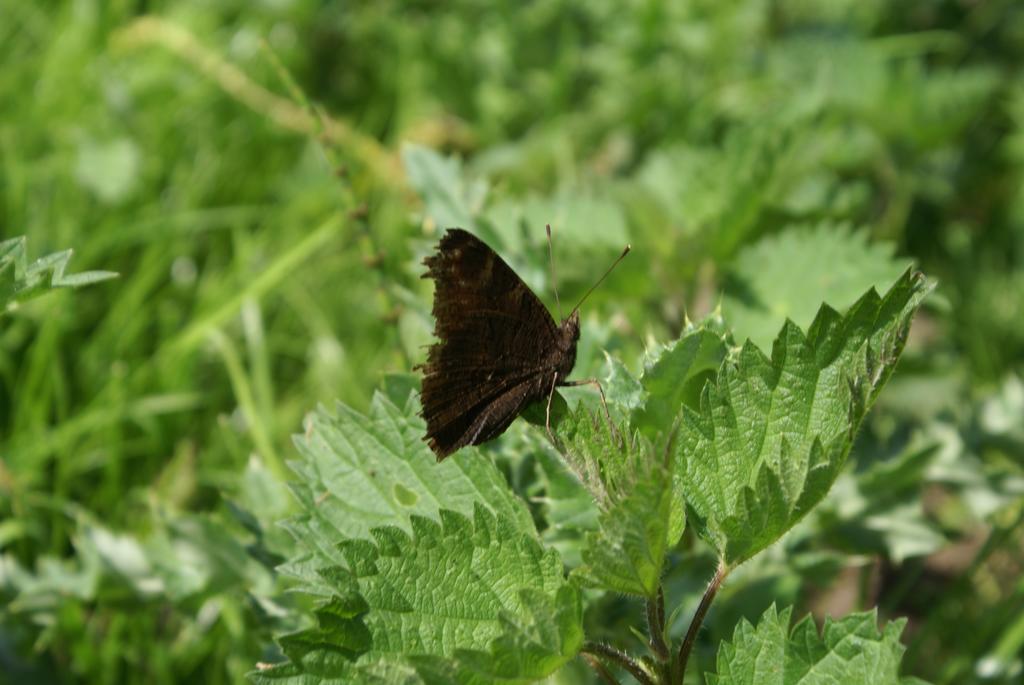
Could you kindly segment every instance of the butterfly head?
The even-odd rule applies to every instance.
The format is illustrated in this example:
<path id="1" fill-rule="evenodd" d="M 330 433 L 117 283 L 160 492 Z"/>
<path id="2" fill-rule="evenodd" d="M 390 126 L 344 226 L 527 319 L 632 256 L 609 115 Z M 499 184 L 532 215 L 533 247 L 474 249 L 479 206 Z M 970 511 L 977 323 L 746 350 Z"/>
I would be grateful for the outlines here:
<path id="1" fill-rule="evenodd" d="M 579 340 L 580 334 L 580 316 L 578 310 L 573 310 L 567 318 L 562 321 L 560 329 L 564 343 L 574 345 Z"/>
<path id="2" fill-rule="evenodd" d="M 558 369 L 560 381 L 567 377 L 575 364 L 577 344 L 580 336 L 580 319 L 578 310 L 574 310 L 559 326 L 559 347 L 556 364 Z"/>

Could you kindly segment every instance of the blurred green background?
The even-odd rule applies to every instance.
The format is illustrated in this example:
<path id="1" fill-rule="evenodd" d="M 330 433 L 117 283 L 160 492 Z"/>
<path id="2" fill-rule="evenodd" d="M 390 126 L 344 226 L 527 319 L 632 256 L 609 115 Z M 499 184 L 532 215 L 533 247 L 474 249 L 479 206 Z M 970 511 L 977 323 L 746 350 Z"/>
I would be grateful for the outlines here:
<path id="1" fill-rule="evenodd" d="M 578 377 L 602 372 L 603 348 L 635 370 L 645 349 L 678 336 L 685 323 L 718 311 L 739 341 L 749 337 L 766 349 L 787 315 L 806 327 L 821 301 L 846 307 L 870 285 L 885 289 L 911 262 L 940 284 L 915 324 L 905 359 L 862 433 L 848 472 L 820 509 L 785 540 L 737 571 L 713 609 L 697 652 L 705 670 L 740 616 L 757 617 L 772 600 L 823 616 L 879 605 L 884 618 L 907 616 L 905 672 L 939 683 L 1020 683 L 1024 638 L 1024 7 L 1016 0 L 669 0 L 399 1 L 224 0 L 0 2 L 0 240 L 26 235 L 30 259 L 73 247 L 70 271 L 113 269 L 121 278 L 20 303 L 0 315 L 0 682 L 120 683 L 239 682 L 257 662 L 279 659 L 271 637 L 301 620 L 301 600 L 286 595 L 273 570 L 291 546 L 275 522 L 290 510 L 287 463 L 305 411 L 338 399 L 362 409 L 377 388 L 400 393 L 430 336 L 430 294 L 419 264 L 446 225 L 469 227 L 489 241 L 548 303 L 553 302 L 543 225 L 552 223 L 563 302 L 576 300 L 628 241 L 635 251 L 585 306 Z M 688 535 L 666 580 L 680 632 L 714 560 Z M 622 626 L 641 624 L 640 609 L 610 596 L 587 611 L 592 633 L 634 650 Z M 495 450 L 520 492 L 555 496 L 544 468 L 518 453 L 513 440 Z M 571 557 L 573 544 L 551 527 L 544 535 Z M 554 682 L 588 682 L 585 670 L 569 668 Z"/>

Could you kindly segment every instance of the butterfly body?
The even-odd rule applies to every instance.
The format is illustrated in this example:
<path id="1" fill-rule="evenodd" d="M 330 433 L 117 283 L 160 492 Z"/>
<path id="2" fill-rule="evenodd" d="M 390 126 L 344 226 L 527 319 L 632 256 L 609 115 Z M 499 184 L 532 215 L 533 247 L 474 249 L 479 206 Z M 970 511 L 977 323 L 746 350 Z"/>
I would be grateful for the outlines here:
<path id="1" fill-rule="evenodd" d="M 436 343 L 429 348 L 427 361 L 423 365 L 422 414 L 427 424 L 426 440 L 440 461 L 463 446 L 480 444 L 499 436 L 530 403 L 549 398 L 556 386 L 565 385 L 575 363 L 580 324 L 577 310 L 557 325 L 545 306 L 515 273 L 484 241 L 461 229 L 448 229 L 434 254 L 423 260 L 428 269 L 424 277 L 435 280 L 434 314 Z"/>

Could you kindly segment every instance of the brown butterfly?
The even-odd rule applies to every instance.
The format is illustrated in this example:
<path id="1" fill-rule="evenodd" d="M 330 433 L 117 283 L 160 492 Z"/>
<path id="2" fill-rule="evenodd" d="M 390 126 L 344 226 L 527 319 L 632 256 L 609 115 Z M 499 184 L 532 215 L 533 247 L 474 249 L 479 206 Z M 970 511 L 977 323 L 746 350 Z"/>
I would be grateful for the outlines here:
<path id="1" fill-rule="evenodd" d="M 489 246 L 466 230 L 450 227 L 440 241 L 435 254 L 424 259 L 427 270 L 423 277 L 435 280 L 434 310 L 436 343 L 430 347 L 426 363 L 417 367 L 423 370 L 421 414 L 427 422 L 426 439 L 439 461 L 466 445 L 477 445 L 498 437 L 529 404 L 547 397 L 547 429 L 550 436 L 550 403 L 556 387 L 589 384 L 600 386 L 596 380 L 566 381 L 576 361 L 576 348 L 580 333 L 579 305 L 558 325 L 535 294 Z M 584 300 L 630 250 L 628 245 L 619 258 L 583 298 Z"/>

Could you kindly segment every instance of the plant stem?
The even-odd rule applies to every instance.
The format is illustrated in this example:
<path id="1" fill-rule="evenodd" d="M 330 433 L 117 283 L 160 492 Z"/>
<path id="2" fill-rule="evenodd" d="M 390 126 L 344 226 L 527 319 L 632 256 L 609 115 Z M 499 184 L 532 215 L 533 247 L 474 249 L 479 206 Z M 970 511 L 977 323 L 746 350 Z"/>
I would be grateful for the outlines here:
<path id="1" fill-rule="evenodd" d="M 589 654 L 614 662 L 626 670 L 642 685 L 655 685 L 649 674 L 634 660 L 627 654 L 609 645 L 596 642 L 586 642 L 581 650 L 585 658 Z"/>
<path id="2" fill-rule="evenodd" d="M 682 643 L 672 670 L 674 683 L 682 685 L 686 670 L 687 663 L 698 633 L 712 601 L 724 581 L 730 570 L 724 562 L 720 562 L 713 577 L 710 582 L 692 619 L 685 637 Z"/>
<path id="3" fill-rule="evenodd" d="M 612 673 L 608 669 L 600 659 L 591 654 L 584 653 L 583 658 L 594 671 L 601 680 L 609 685 L 621 685 Z"/>
<path id="4" fill-rule="evenodd" d="M 668 662 L 670 658 L 670 652 L 664 638 L 665 629 L 664 622 L 664 598 L 663 589 L 659 586 L 656 598 L 647 598 L 646 603 L 649 639 L 649 644 L 652 652 L 659 662 Z"/>

